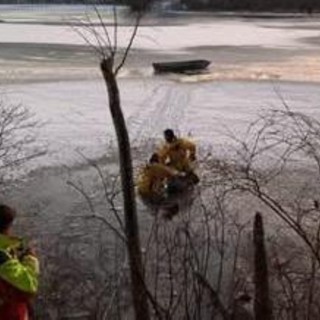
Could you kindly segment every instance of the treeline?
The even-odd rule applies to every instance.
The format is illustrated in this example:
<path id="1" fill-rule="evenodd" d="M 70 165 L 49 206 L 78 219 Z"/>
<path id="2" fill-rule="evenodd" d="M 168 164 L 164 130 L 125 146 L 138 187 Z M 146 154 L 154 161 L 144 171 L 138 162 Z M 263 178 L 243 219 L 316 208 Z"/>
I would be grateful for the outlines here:
<path id="1" fill-rule="evenodd" d="M 177 8 L 181 8 L 189 10 L 212 10 L 235 11 L 239 10 L 256 11 L 286 11 L 307 12 L 320 11 L 320 0 L 179 0 L 181 1 L 171 0 L 174 7 Z M 0 4 L 112 4 L 125 4 L 129 6 L 133 9 L 146 9 L 154 2 L 168 2 L 168 0 L 0 0 Z"/>
<path id="2" fill-rule="evenodd" d="M 114 3 L 114 1 L 110 0 L 111 1 L 105 0 L 0 0 L 0 4 L 107 4 Z"/>
<path id="3" fill-rule="evenodd" d="M 217 10 L 234 11 L 238 10 L 259 11 L 288 11 L 307 12 L 311 13 L 316 10 L 320 10 L 320 0 L 181 0 L 181 2 L 187 9 L 198 10 Z"/>
<path id="4" fill-rule="evenodd" d="M 31 5 L 44 5 L 49 4 L 47 5 L 66 4 L 72 4 L 93 5 L 113 4 L 120 5 L 126 5 L 130 7 L 134 11 L 147 10 L 152 3 L 158 1 L 163 1 L 161 0 L 0 0 L 0 5 L 22 5 L 26 4 Z"/>

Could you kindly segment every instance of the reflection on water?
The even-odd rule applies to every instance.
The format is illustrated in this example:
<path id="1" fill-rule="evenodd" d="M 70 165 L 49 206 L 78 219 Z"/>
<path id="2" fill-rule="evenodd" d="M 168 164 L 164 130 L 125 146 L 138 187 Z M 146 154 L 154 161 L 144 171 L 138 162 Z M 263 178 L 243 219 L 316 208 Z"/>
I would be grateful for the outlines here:
<path id="1" fill-rule="evenodd" d="M 51 4 L 19 4 L 15 5 L 5 4 L 1 4 L 1 20 L 7 22 L 23 22 L 62 23 L 67 23 L 68 19 L 75 19 L 73 20 L 80 19 L 92 18 L 98 21 L 95 11 L 97 9 L 103 18 L 112 21 L 114 14 L 114 6 L 110 5 L 96 5 L 94 6 L 89 4 L 77 5 L 57 4 L 59 5 Z M 117 13 L 120 17 L 124 17 L 128 12 L 127 8 L 121 6 L 117 6 Z"/>
<path id="2" fill-rule="evenodd" d="M 147 24 L 143 23 L 138 32 L 134 46 L 140 48 L 165 51 L 170 50 L 181 50 L 188 47 L 213 46 L 254 46 L 288 48 L 306 48 L 306 44 L 298 42 L 299 38 L 318 36 L 318 31 L 315 27 L 320 25 L 320 19 L 306 20 L 284 20 L 286 21 L 255 19 L 251 20 L 238 17 L 225 18 L 211 17 L 199 17 L 195 20 L 192 15 L 169 18 L 150 17 L 146 18 Z M 0 42 L 26 42 L 49 43 L 84 44 L 84 40 L 77 36 L 69 26 L 52 25 L 47 27 L 44 22 L 53 21 L 67 21 L 72 23 L 72 13 L 76 14 L 75 19 L 81 19 L 81 15 L 89 24 L 94 18 L 95 14 L 91 7 L 89 15 L 87 18 L 87 7 L 69 6 L 58 6 L 59 10 L 55 10 L 53 5 L 52 9 L 40 10 L 16 10 L 2 11 L 1 19 L 8 22 L 16 20 L 21 21 L 34 21 L 40 18 L 43 24 L 35 25 L 30 24 L 22 25 L 1 23 L 0 28 Z M 118 31 L 118 46 L 126 45 L 132 30 L 132 26 L 124 26 L 120 24 Z M 114 17 L 111 8 L 103 6 L 101 12 L 106 15 L 107 22 Z M 114 36 L 112 27 L 109 25 L 110 35 Z M 96 30 L 103 35 L 105 31 L 101 28 Z M 124 21 L 129 20 L 127 16 L 122 15 Z M 305 28 L 312 23 L 313 28 Z M 44 32 L 48 38 L 42 37 Z M 312 48 L 312 43 L 307 46 Z"/>

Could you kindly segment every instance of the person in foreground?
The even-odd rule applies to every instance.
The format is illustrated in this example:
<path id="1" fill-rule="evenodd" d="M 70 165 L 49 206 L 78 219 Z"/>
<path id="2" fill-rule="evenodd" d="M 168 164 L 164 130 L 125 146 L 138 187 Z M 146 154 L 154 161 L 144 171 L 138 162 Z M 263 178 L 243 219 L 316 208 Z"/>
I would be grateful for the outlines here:
<path id="1" fill-rule="evenodd" d="M 26 248 L 23 244 L 23 240 L 13 235 L 11 230 L 13 222 L 16 216 L 16 211 L 4 204 L 0 204 L 0 320 L 31 320 L 29 312 L 30 308 L 30 304 L 38 289 L 39 267 L 39 262 L 31 248 Z"/>

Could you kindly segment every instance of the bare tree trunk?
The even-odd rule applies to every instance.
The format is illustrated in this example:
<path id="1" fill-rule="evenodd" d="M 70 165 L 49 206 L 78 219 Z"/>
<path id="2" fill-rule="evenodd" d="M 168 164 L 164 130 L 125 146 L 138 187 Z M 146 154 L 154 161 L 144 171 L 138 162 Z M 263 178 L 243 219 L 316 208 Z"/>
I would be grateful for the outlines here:
<path id="1" fill-rule="evenodd" d="M 136 319 L 139 320 L 150 320 L 145 284 L 144 279 L 140 243 L 134 188 L 132 161 L 131 154 L 130 143 L 125 121 L 120 104 L 120 96 L 116 79 L 113 69 L 113 60 L 110 58 L 101 60 L 101 69 L 107 88 L 109 100 L 109 106 L 115 128 L 118 143 L 120 164 L 120 171 L 124 205 L 124 209 L 126 236 L 131 276 L 131 280 L 132 294 Z"/>
<path id="2" fill-rule="evenodd" d="M 256 213 L 254 224 L 254 229 L 253 233 L 254 237 L 254 272 L 255 292 L 254 311 L 256 320 L 272 320 L 272 309 L 269 289 L 267 259 L 264 241 L 264 235 L 263 222 L 262 217 L 260 213 Z"/>

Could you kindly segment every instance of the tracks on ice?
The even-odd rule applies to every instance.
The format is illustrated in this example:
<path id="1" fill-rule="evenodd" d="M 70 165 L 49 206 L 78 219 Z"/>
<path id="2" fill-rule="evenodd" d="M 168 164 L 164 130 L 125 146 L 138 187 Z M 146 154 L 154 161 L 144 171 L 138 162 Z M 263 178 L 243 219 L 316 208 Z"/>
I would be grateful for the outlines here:
<path id="1" fill-rule="evenodd" d="M 129 130 L 133 138 L 133 143 L 137 143 L 140 141 L 144 141 L 148 140 L 152 141 L 161 139 L 163 130 L 167 128 L 172 128 L 180 132 L 184 126 L 185 115 L 189 107 L 191 95 L 183 85 L 174 85 L 169 84 L 160 85 L 154 88 L 139 104 L 138 111 L 132 115 L 127 120 Z"/>

